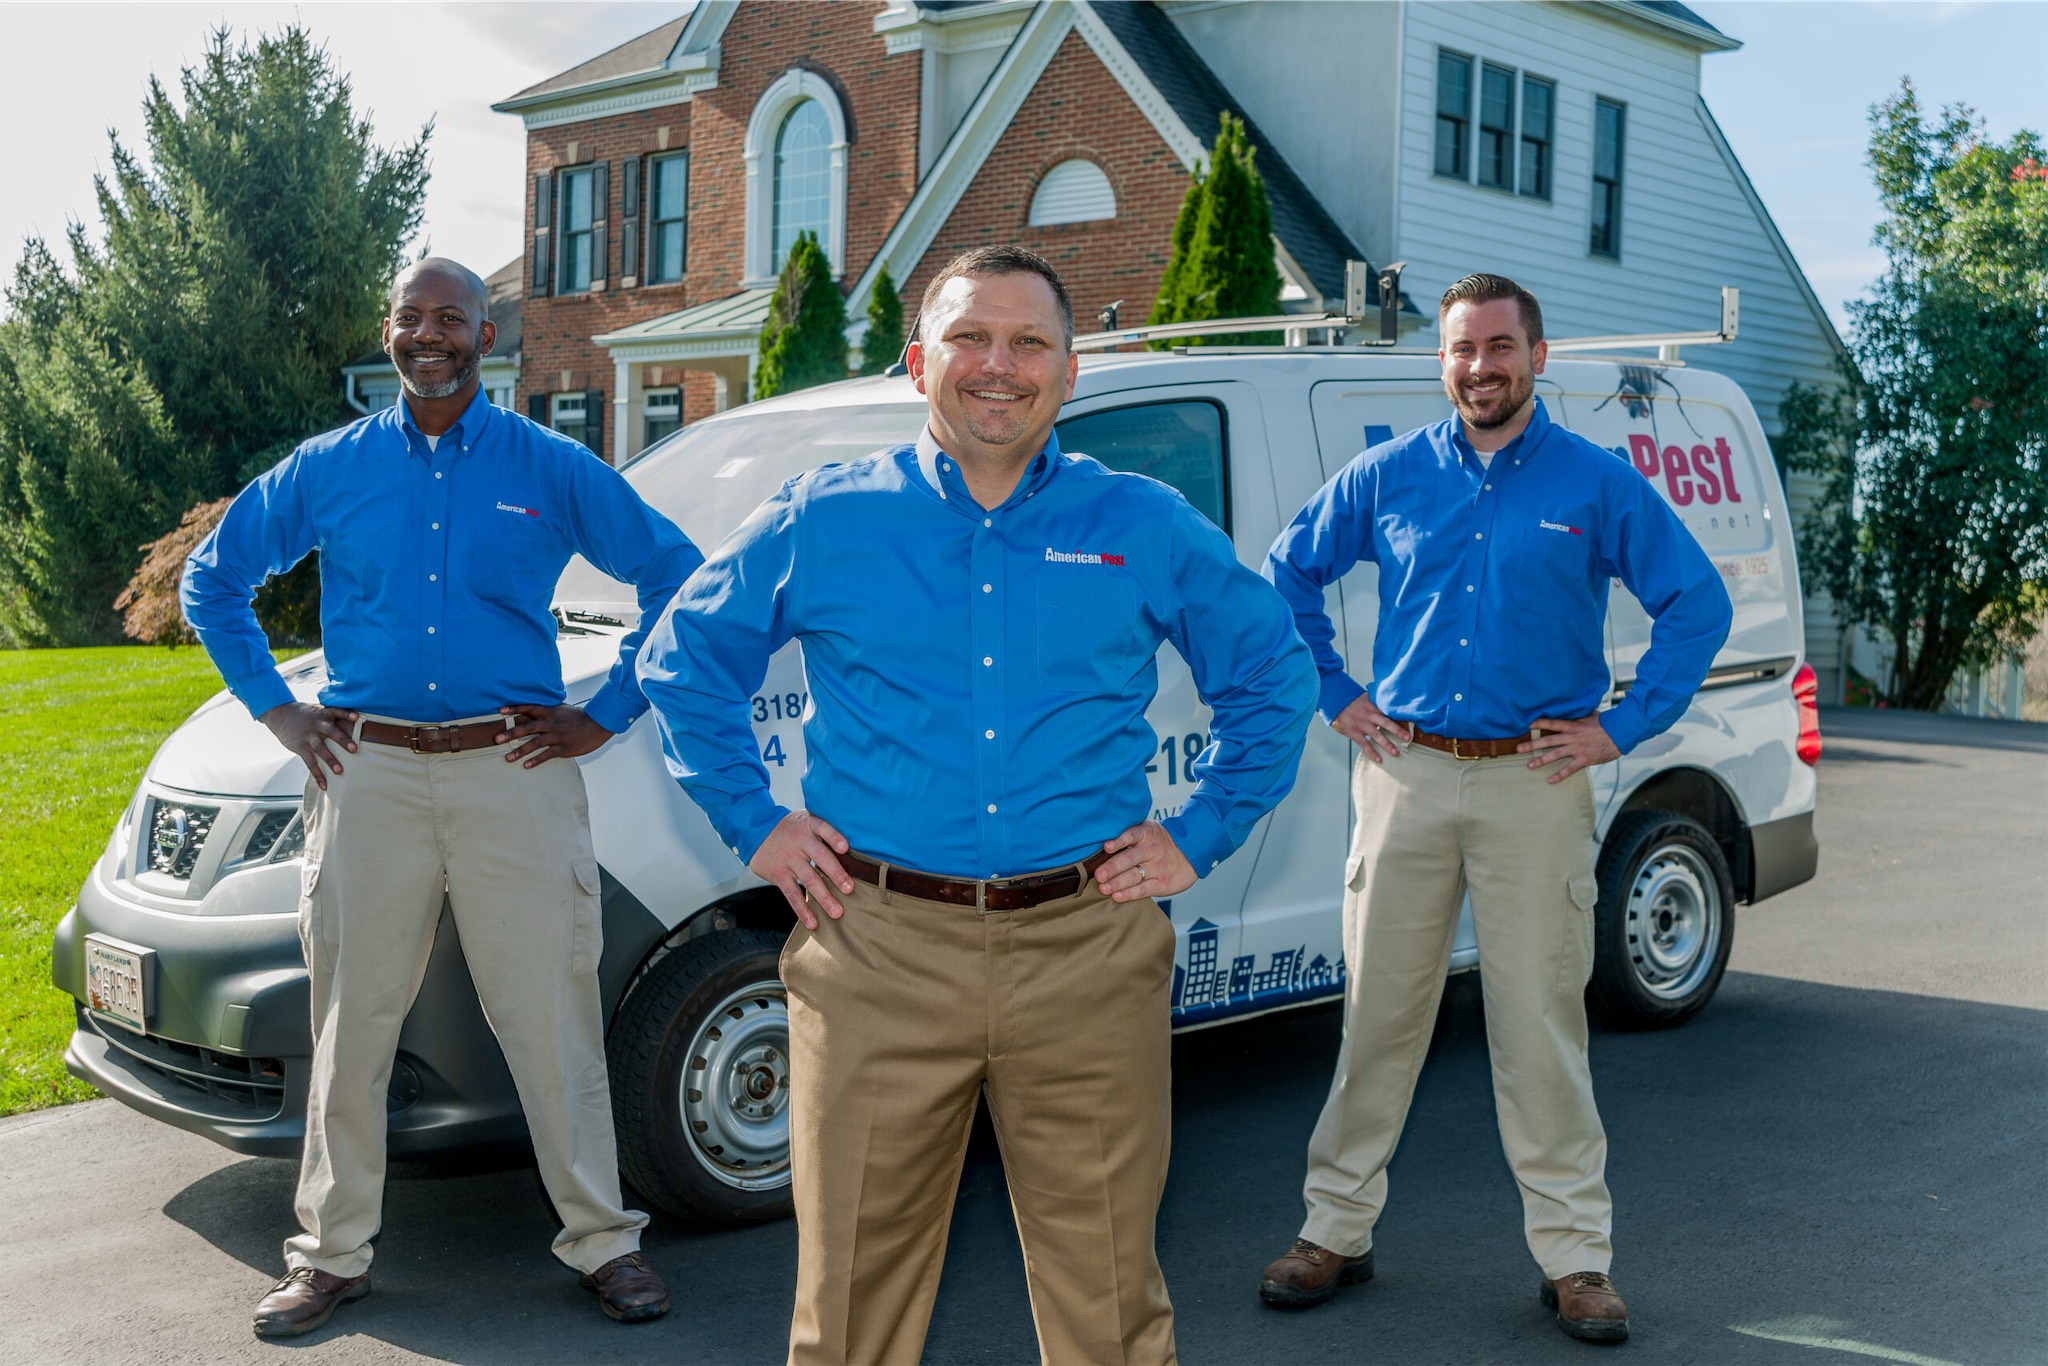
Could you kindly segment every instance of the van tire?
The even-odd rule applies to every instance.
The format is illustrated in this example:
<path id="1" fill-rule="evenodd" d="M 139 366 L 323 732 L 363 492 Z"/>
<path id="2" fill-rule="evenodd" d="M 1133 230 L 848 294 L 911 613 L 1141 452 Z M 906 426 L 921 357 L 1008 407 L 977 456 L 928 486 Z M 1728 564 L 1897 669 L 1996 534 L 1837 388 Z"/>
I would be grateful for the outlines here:
<path id="1" fill-rule="evenodd" d="M 1602 846 L 1598 864 L 1594 965 L 1586 992 L 1590 1012 L 1601 1024 L 1620 1029 L 1662 1028 L 1684 1023 L 1704 1008 L 1716 992 L 1724 974 L 1733 939 L 1735 897 L 1726 858 L 1712 835 L 1694 819 L 1670 811 L 1632 810 L 1617 816 Z"/>
<path id="2" fill-rule="evenodd" d="M 787 935 L 769 931 L 735 929 L 690 940 L 663 957 L 637 983 L 617 1012 L 606 1042 L 621 1176 L 656 1208 L 695 1224 L 726 1228 L 773 1221 L 792 1214 L 788 1136 L 788 1011 L 777 962 Z"/>

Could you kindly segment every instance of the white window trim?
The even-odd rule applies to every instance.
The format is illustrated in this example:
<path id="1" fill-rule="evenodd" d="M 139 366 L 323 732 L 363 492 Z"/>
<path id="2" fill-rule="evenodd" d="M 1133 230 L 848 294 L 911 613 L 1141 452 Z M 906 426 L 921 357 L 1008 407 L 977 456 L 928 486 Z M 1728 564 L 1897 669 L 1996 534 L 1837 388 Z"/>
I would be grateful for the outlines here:
<path id="1" fill-rule="evenodd" d="M 847 189 L 847 122 L 836 91 L 826 79 L 811 71 L 794 67 L 772 83 L 757 101 L 747 127 L 743 148 L 746 190 L 743 288 L 771 287 L 778 277 L 771 267 L 773 218 L 774 138 L 788 112 L 805 99 L 816 100 L 825 113 L 832 132 L 829 153 L 830 191 L 827 239 L 823 244 L 836 281 L 844 269 Z"/>

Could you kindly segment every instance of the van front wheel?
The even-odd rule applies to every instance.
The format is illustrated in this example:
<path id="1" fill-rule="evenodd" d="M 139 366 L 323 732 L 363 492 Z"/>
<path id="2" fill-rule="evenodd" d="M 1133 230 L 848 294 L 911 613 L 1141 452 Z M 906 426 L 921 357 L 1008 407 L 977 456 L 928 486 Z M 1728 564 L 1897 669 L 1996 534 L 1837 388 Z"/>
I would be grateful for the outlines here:
<path id="1" fill-rule="evenodd" d="M 787 999 L 779 977 L 778 956 L 787 936 L 767 931 L 733 929 L 688 941 L 658 961 L 626 997 L 608 1033 L 607 1053 L 622 1177 L 664 1212 L 704 1225 L 735 1226 L 781 1219 L 791 1214 L 788 1114 L 789 1050 Z"/>
<path id="2" fill-rule="evenodd" d="M 1618 816 L 1603 843 L 1598 868 L 1599 893 L 1595 913 L 1596 954 L 1586 999 L 1594 1016 L 1611 1027 L 1641 1029 L 1673 1026 L 1694 1017 L 1715 994 L 1725 971 L 1734 932 L 1734 894 L 1725 855 L 1710 833 L 1690 817 L 1666 811 L 1636 810 Z"/>

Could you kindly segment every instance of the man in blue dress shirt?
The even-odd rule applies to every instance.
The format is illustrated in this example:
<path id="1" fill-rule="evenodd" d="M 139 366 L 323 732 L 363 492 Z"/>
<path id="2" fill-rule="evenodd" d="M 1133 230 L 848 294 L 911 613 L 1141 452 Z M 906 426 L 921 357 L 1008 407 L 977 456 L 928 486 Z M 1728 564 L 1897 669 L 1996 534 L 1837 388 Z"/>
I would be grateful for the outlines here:
<path id="1" fill-rule="evenodd" d="M 1004 1153 L 1042 1355 L 1048 1362 L 1164 1362 L 1174 1359 L 1172 1313 L 1153 1243 L 1169 1133 L 1169 997 L 1175 934 L 1154 899 L 1183 891 L 1228 856 L 1292 784 L 1314 698 L 1314 667 L 1278 595 L 1237 561 L 1229 539 L 1168 486 L 1060 450 L 1052 426 L 1076 376 L 1070 301 L 1053 268 L 1023 248 L 990 246 L 956 257 L 926 289 L 908 367 L 930 409 L 920 441 L 795 478 L 765 503 L 688 583 L 644 650 L 640 668 L 677 776 L 736 854 L 785 894 L 800 921 L 781 959 L 790 1004 L 792 1169 L 800 1242 L 791 1362 L 915 1363 L 921 1354 L 976 1098 L 985 1094 Z M 1146 719 L 1162 641 L 1181 651 L 1214 715 L 1212 745 L 1191 768 L 1198 782 L 1179 814 L 1155 823 L 1144 766 L 1157 745 Z M 774 802 L 746 710 L 774 650 L 800 639 L 809 686 L 804 812 Z"/>
<path id="2" fill-rule="evenodd" d="M 1280 535 L 1265 565 L 1319 662 L 1322 714 L 1360 749 L 1352 785 L 1357 824 L 1347 865 L 1344 926 L 1347 979 L 1345 1030 L 1333 1085 L 1309 1145 L 1305 1224 L 1292 1248 L 1262 1273 L 1261 1297 L 1274 1306 L 1311 1306 L 1372 1275 L 1371 1231 L 1385 1201 L 1386 1166 L 1401 1132 L 1435 1019 L 1463 895 L 1473 903 L 1500 1136 L 1523 1197 L 1526 1239 L 1543 1273 L 1542 1297 L 1571 1335 L 1614 1342 L 1628 1336 L 1627 1308 L 1609 1280 L 1611 1205 L 1604 1178 L 1606 1141 L 1591 1089 L 1583 992 L 1592 965 L 1595 837 L 1588 766 L 1611 761 L 1672 724 L 1691 702 L 1730 626 L 1731 606 L 1713 564 L 1647 481 L 1612 453 L 1552 424 L 1533 387 L 1546 359 L 1537 300 L 1509 279 L 1482 273 L 1454 284 L 1439 306 L 1445 386 L 1457 416 L 1366 450 L 1336 475 Z M 1335 649 L 1323 591 L 1361 560 L 1379 565 L 1379 612 L 1369 685 L 1353 681 Z M 1605 713 L 1604 626 L 1610 578 L 1622 581 L 1655 619 L 1650 646 L 1624 699 Z"/>
<path id="3" fill-rule="evenodd" d="M 667 1312 L 667 1290 L 637 1250 L 646 1215 L 622 1207 L 599 1001 L 600 889 L 578 756 L 594 751 L 647 707 L 631 668 L 648 623 L 702 559 L 689 541 L 586 448 L 485 400 L 477 373 L 494 340 L 482 281 L 453 261 L 428 258 L 394 281 L 382 335 L 405 392 L 394 407 L 308 441 L 245 489 L 187 564 L 181 595 L 186 616 L 234 693 L 309 769 L 301 933 L 311 985 L 314 1052 L 296 1208 L 303 1231 L 284 1245 L 288 1272 L 256 1308 L 255 1332 L 282 1337 L 318 1328 L 340 1304 L 366 1294 L 385 1174 L 386 1094 L 400 1030 L 426 966 L 445 898 L 455 917 L 465 958 L 522 1100 L 540 1171 L 564 1227 L 553 1246 L 614 1319 L 634 1322 Z M 560 573 L 573 552 L 638 589 L 644 625 L 626 637 L 607 683 L 582 707 L 566 705 L 550 599 Z M 327 677 L 318 705 L 293 700 L 250 606 L 256 586 L 319 549 Z"/>

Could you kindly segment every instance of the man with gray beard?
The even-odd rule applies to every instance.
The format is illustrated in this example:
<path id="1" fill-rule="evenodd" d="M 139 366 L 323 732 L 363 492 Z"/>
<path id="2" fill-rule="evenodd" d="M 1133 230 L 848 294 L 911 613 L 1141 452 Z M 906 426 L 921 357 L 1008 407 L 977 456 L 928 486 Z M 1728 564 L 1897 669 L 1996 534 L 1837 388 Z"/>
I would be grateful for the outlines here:
<path id="1" fill-rule="evenodd" d="M 622 1207 L 596 975 L 601 946 L 600 889 L 581 770 L 571 759 L 594 751 L 648 707 L 632 667 L 647 628 L 703 557 L 588 448 L 485 400 L 477 374 L 495 339 L 481 279 L 452 260 L 428 258 L 394 280 L 382 337 L 405 391 L 394 407 L 308 441 L 243 491 L 188 562 L 180 593 L 185 615 L 235 695 L 308 769 L 300 933 L 310 978 L 313 1054 L 296 1210 L 303 1231 L 284 1244 L 288 1273 L 256 1306 L 255 1333 L 290 1337 L 320 1327 L 340 1304 L 366 1295 L 385 1175 L 386 1095 L 400 1031 L 423 976 L 445 900 L 453 913 L 470 973 L 519 1091 L 543 1182 L 564 1225 L 553 1247 L 616 1321 L 643 1321 L 667 1312 L 667 1288 L 637 1250 L 646 1215 Z M 624 637 L 608 680 L 584 706 L 566 705 L 550 596 L 573 553 L 638 589 L 642 625 Z M 316 703 L 296 700 L 279 673 L 251 606 L 256 587 L 319 549 L 327 678 Z"/>

